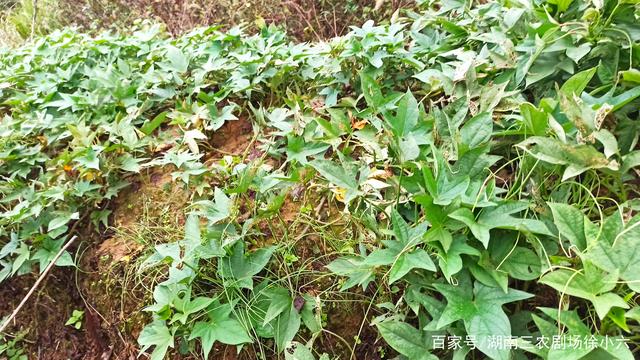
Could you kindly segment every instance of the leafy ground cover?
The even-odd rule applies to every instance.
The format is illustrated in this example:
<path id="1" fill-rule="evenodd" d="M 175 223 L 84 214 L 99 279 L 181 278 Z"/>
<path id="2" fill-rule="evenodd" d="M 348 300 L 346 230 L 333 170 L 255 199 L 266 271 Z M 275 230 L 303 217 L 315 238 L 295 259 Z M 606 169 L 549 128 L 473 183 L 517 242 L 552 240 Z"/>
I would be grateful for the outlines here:
<path id="1" fill-rule="evenodd" d="M 466 358 L 633 359 L 639 348 L 640 232 L 638 209 L 638 108 L 640 93 L 640 8 L 637 1 L 488 2 L 426 1 L 383 26 L 368 22 L 345 35 L 325 42 L 294 43 L 276 26 L 262 26 L 255 36 L 238 29 L 201 28 L 174 39 L 154 25 L 144 24 L 129 34 L 87 36 L 67 29 L 0 54 L 0 135 L 0 245 L 0 279 L 7 285 L 45 268 L 73 234 L 83 240 L 57 262 L 59 275 L 76 283 L 63 320 L 71 334 L 90 333 L 98 356 L 123 354 L 132 345 L 127 339 L 135 336 L 139 350 L 154 359 L 185 357 L 314 359 L 349 358 Z M 23 325 L 27 332 L 0 346 L 0 355 L 35 330 Z M 18 291 L 6 286 L 2 298 Z M 86 299 L 84 289 L 102 299 Z M 104 332 L 111 343 L 99 344 Z"/>

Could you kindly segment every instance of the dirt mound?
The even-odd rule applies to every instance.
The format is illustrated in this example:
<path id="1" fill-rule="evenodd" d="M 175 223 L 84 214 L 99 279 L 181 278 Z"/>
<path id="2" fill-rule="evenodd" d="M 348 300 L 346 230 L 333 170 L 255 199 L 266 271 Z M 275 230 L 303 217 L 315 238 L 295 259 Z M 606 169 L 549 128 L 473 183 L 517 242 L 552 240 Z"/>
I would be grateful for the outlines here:
<path id="1" fill-rule="evenodd" d="M 76 228 L 84 228 L 82 247 L 70 251 L 75 254 L 79 254 L 77 271 L 71 268 L 55 268 L 17 316 L 15 325 L 9 331 L 28 330 L 24 345 L 31 359 L 136 359 L 138 352 L 136 337 L 149 318 L 142 310 L 150 301 L 153 286 L 159 274 L 138 274 L 138 265 L 155 243 L 174 241 L 181 236 L 184 222 L 184 208 L 188 200 L 188 194 L 172 182 L 170 174 L 155 171 L 143 174 L 124 190 L 109 207 L 113 211 L 110 217 L 110 227 L 98 233 L 90 223 Z M 1 286 L 0 314 L 9 314 L 25 296 L 37 277 L 36 273 L 12 278 Z M 81 329 L 64 325 L 74 310 L 85 311 Z"/>

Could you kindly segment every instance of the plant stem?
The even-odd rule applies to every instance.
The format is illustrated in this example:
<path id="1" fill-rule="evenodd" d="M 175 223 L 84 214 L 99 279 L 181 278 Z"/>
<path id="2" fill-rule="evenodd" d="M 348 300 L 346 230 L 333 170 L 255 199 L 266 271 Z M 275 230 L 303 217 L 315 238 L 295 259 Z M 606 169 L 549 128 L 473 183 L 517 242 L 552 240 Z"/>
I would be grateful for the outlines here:
<path id="1" fill-rule="evenodd" d="M 57 261 L 67 248 L 76 240 L 77 236 L 74 235 L 59 251 L 44 271 L 39 277 L 36 281 L 32 287 L 13 312 L 0 328 L 0 333 L 2 333 L 26 303 L 30 297 L 35 291 L 41 282 L 45 279 L 47 275 L 54 266 Z"/>

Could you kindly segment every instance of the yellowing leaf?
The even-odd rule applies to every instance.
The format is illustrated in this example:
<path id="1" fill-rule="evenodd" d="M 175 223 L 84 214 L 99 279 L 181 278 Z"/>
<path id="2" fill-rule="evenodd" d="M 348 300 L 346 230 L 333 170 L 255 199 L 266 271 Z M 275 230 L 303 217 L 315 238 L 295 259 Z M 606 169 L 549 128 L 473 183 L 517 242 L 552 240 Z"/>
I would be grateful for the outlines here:
<path id="1" fill-rule="evenodd" d="M 345 198 L 346 200 L 346 190 L 347 189 L 338 187 L 339 188 L 332 189 L 332 191 L 335 195 L 336 200 L 337 200 L 343 203 L 346 203 Z"/>

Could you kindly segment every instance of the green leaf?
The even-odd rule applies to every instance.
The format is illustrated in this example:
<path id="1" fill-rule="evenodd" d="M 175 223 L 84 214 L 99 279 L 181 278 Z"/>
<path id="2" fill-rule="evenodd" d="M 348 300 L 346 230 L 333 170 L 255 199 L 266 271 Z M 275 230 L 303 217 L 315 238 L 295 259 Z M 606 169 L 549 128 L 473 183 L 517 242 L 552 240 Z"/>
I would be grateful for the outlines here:
<path id="1" fill-rule="evenodd" d="M 436 360 L 438 358 L 430 353 L 427 345 L 429 342 L 425 335 L 419 330 L 404 322 L 393 320 L 388 320 L 376 324 L 381 335 L 390 346 L 401 354 L 407 356 L 409 360 Z"/>
<path id="2" fill-rule="evenodd" d="M 12 276 L 19 271 L 24 265 L 29 265 L 28 261 L 30 260 L 31 255 L 29 247 L 25 243 L 21 243 L 14 253 L 18 255 L 13 259 L 11 274 Z"/>
<path id="3" fill-rule="evenodd" d="M 189 61 L 187 57 L 183 52 L 183 51 L 175 47 L 170 45 L 171 46 L 167 46 L 167 50 L 166 55 L 169 62 L 167 65 L 167 68 L 175 71 L 181 73 L 185 73 L 188 69 Z"/>
<path id="4" fill-rule="evenodd" d="M 304 138 L 291 135 L 287 135 L 287 146 L 286 150 L 287 158 L 287 162 L 295 160 L 299 162 L 300 164 L 304 165 L 308 164 L 307 157 L 311 156 L 318 155 L 326 151 L 329 147 L 329 145 L 315 142 L 309 143 L 305 143 Z"/>
<path id="5" fill-rule="evenodd" d="M 84 311 L 78 310 L 73 310 L 72 314 L 65 324 L 65 326 L 73 325 L 76 326 L 81 326 L 82 324 L 82 319 L 84 315 Z"/>
<path id="6" fill-rule="evenodd" d="M 610 161 L 605 156 L 590 145 L 572 145 L 563 143 L 555 139 L 535 136 L 529 138 L 517 145 L 532 156 L 542 161 L 552 164 L 563 165 L 567 165 L 562 178 L 563 181 L 578 175 L 590 169 L 598 169 L 607 168 L 613 170 L 618 170 L 619 166 L 616 161 Z"/>
<path id="7" fill-rule="evenodd" d="M 404 245 L 410 244 L 416 238 L 410 238 L 410 229 L 407 223 L 396 209 L 393 209 L 391 213 L 391 222 L 393 226 L 393 233 L 397 241 Z"/>
<path id="8" fill-rule="evenodd" d="M 437 270 L 435 265 L 426 251 L 422 249 L 416 249 L 410 252 L 401 254 L 395 261 L 389 272 L 389 285 L 400 279 L 410 271 L 416 268 L 424 269 L 433 272 Z"/>
<path id="9" fill-rule="evenodd" d="M 640 70 L 636 69 L 628 69 L 628 70 L 620 72 L 624 81 L 626 81 L 637 84 L 640 84 Z"/>
<path id="10" fill-rule="evenodd" d="M 266 314 L 263 321 L 263 325 L 265 325 L 290 308 L 293 300 L 291 298 L 288 291 L 283 288 L 276 288 L 270 292 L 270 304 Z"/>
<path id="11" fill-rule="evenodd" d="M 461 208 L 447 215 L 467 225 L 475 237 L 487 248 L 489 244 L 490 236 L 490 230 L 495 228 L 515 230 L 547 235 L 551 235 L 546 225 L 537 219 L 519 218 L 512 215 L 523 211 L 528 208 L 528 204 L 524 202 L 504 202 L 499 205 L 485 208 L 476 221 L 474 215 L 470 209 L 465 208 Z"/>
<path id="12" fill-rule="evenodd" d="M 197 297 L 191 301 L 191 291 L 189 290 L 184 294 L 182 298 L 178 297 L 174 298 L 174 306 L 176 311 L 169 323 L 170 325 L 176 322 L 181 322 L 182 324 L 186 324 L 189 317 L 194 314 L 202 310 L 208 306 L 213 302 L 213 299 L 206 297 Z"/>
<path id="13" fill-rule="evenodd" d="M 232 201 L 230 199 L 221 189 L 216 187 L 214 190 L 214 202 L 208 200 L 195 202 L 193 205 L 201 209 L 198 214 L 205 216 L 211 223 L 215 223 L 228 218 L 231 214 Z"/>
<path id="14" fill-rule="evenodd" d="M 337 185 L 346 189 L 350 189 L 357 192 L 358 183 L 353 175 L 347 173 L 347 170 L 331 161 L 327 160 L 315 160 L 310 163 L 321 175 L 331 182 Z"/>
<path id="15" fill-rule="evenodd" d="M 399 138 L 407 135 L 416 127 L 419 116 L 419 110 L 417 101 L 411 92 L 408 90 L 403 96 L 398 104 L 398 109 L 394 117 L 388 117 L 388 121 L 390 124 L 394 135 Z"/>
<path id="16" fill-rule="evenodd" d="M 143 159 L 137 159 L 128 154 L 119 158 L 120 165 L 120 169 L 121 169 L 128 172 L 139 173 L 141 168 L 140 163 Z"/>
<path id="17" fill-rule="evenodd" d="M 144 327 L 138 338 L 138 342 L 141 346 L 140 352 L 143 353 L 148 349 L 153 346 L 155 347 L 150 357 L 151 360 L 163 360 L 169 347 L 174 347 L 174 342 L 173 331 L 168 328 L 163 321 L 157 320 L 152 323 Z"/>
<path id="18" fill-rule="evenodd" d="M 258 249 L 249 254 L 245 254 L 245 246 L 243 241 L 238 241 L 233 247 L 233 253 L 229 256 L 221 259 L 218 270 L 221 277 L 225 279 L 225 283 L 229 286 L 253 289 L 253 276 L 259 273 L 267 264 L 276 248 L 273 246 Z"/>
<path id="19" fill-rule="evenodd" d="M 455 176 L 450 179 L 446 175 L 438 176 L 437 183 L 437 191 L 433 202 L 438 205 L 449 205 L 456 199 L 463 195 L 469 186 L 470 180 L 469 176 Z"/>
<path id="20" fill-rule="evenodd" d="M 39 261 L 39 266 L 40 272 L 43 272 L 50 263 L 56 256 L 63 245 L 66 241 L 66 237 L 62 237 L 57 240 L 47 238 L 41 245 L 41 246 L 31 258 L 34 261 Z M 71 256 L 68 251 L 65 251 L 56 262 L 56 266 L 75 266 L 74 260 Z"/>
<path id="21" fill-rule="evenodd" d="M 140 131 L 144 133 L 145 135 L 149 135 L 163 123 L 164 123 L 168 113 L 165 110 L 154 117 L 151 121 L 147 121 L 141 126 Z"/>
<path id="22" fill-rule="evenodd" d="M 400 100 L 395 115 L 385 114 L 386 123 L 393 134 L 395 145 L 400 156 L 402 162 L 414 160 L 420 155 L 420 149 L 419 144 L 425 142 L 419 142 L 419 138 L 413 132 L 416 127 L 420 115 L 418 103 L 411 92 L 407 90 Z"/>
<path id="23" fill-rule="evenodd" d="M 555 4 L 557 7 L 557 11 L 563 13 L 561 12 L 566 12 L 571 4 L 572 4 L 574 0 L 547 0 L 547 2 L 551 4 Z"/>
<path id="24" fill-rule="evenodd" d="M 564 93 L 568 96 L 580 95 L 584 90 L 595 74 L 598 67 L 595 67 L 590 69 L 579 72 L 574 75 L 565 82 L 559 90 Z"/>
<path id="25" fill-rule="evenodd" d="M 469 149 L 476 148 L 490 140 L 493 129 L 493 122 L 491 114 L 483 111 L 466 122 L 460 131 L 461 141 L 461 146 L 465 146 Z"/>
<path id="26" fill-rule="evenodd" d="M 333 261 L 326 266 L 331 272 L 341 276 L 347 276 L 348 280 L 343 283 L 340 290 L 343 291 L 360 284 L 364 290 L 370 282 L 374 280 L 374 267 L 370 264 L 365 263 L 365 259 L 361 257 L 351 256 L 344 256 L 346 257 L 341 257 Z"/>
<path id="27" fill-rule="evenodd" d="M 288 343 L 284 352 L 285 360 L 316 360 L 312 352 L 302 344 L 298 342 L 293 341 Z"/>
<path id="28" fill-rule="evenodd" d="M 499 348 L 491 345 L 491 339 L 496 336 L 508 337 L 512 335 L 509 319 L 502 309 L 502 305 L 511 302 L 523 300 L 529 298 L 534 295 L 509 288 L 506 294 L 498 288 L 489 287 L 475 281 L 472 294 L 470 286 L 463 284 L 456 286 L 438 284 L 434 285 L 443 295 L 447 300 L 447 305 L 438 321 L 438 328 L 442 328 L 458 320 L 463 320 L 468 335 L 473 336 L 476 347 L 492 359 L 503 360 L 510 360 L 510 351 L 507 347 Z"/>
<path id="29" fill-rule="evenodd" d="M 189 340 L 200 338 L 205 359 L 208 357 L 213 346 L 216 341 L 229 345 L 236 345 L 253 342 L 243 325 L 237 320 L 229 316 L 232 310 L 230 304 L 222 304 L 216 302 L 211 306 L 213 310 L 208 313 L 209 321 L 199 321 L 194 324 L 189 336 Z"/>
<path id="30" fill-rule="evenodd" d="M 367 256 L 362 265 L 374 267 L 385 265 L 391 265 L 389 272 L 389 285 L 400 279 L 412 270 L 418 268 L 434 272 L 436 271 L 436 267 L 429 255 L 425 250 L 414 247 L 421 242 L 427 229 L 427 223 L 422 223 L 411 229 L 395 208 L 391 214 L 391 220 L 396 241 L 383 241 L 386 247 L 385 249 L 377 249 Z"/>
<path id="31" fill-rule="evenodd" d="M 398 145 L 400 154 L 400 158 L 402 162 L 414 160 L 418 157 L 420 153 L 420 149 L 416 138 L 413 134 L 409 134 L 399 139 L 398 140 Z"/>
<path id="32" fill-rule="evenodd" d="M 356 173 L 349 171 L 343 166 L 337 164 L 330 160 L 324 160 L 317 159 L 308 163 L 315 169 L 325 178 L 330 182 L 346 190 L 345 201 L 348 203 L 360 193 L 359 188 L 359 183 L 356 177 Z M 353 171 L 353 168 L 348 169 Z"/>
<path id="33" fill-rule="evenodd" d="M 461 208 L 449 214 L 448 216 L 459 221 L 463 222 L 471 231 L 476 238 L 487 248 L 489 244 L 491 227 L 481 224 L 477 223 L 474 216 L 473 212 L 469 209 L 465 208 Z"/>
<path id="34" fill-rule="evenodd" d="M 70 220 L 79 218 L 79 214 L 80 213 L 77 212 L 73 213 L 69 213 L 58 216 L 51 220 L 48 225 L 48 231 L 51 232 L 56 229 L 60 228 L 66 225 Z"/>
<path id="35" fill-rule="evenodd" d="M 570 205 L 557 203 L 548 203 L 553 215 L 554 223 L 562 236 L 569 240 L 569 242 L 579 250 L 584 251 L 589 243 L 586 235 L 586 229 L 591 228 L 595 226 L 581 211 Z"/>
<path id="36" fill-rule="evenodd" d="M 540 259 L 536 253 L 529 249 L 518 246 L 510 253 L 508 258 L 503 262 L 502 269 L 508 272 L 511 277 L 521 280 L 532 280 L 536 279 L 540 276 L 542 267 L 540 261 Z"/>
<path id="37" fill-rule="evenodd" d="M 297 308 L 294 306 L 290 296 L 288 290 L 282 287 L 275 287 L 264 289 L 264 285 L 268 285 L 266 281 L 256 286 L 256 291 L 262 292 L 263 300 L 262 305 L 268 304 L 268 309 L 260 310 L 256 319 L 258 324 L 268 323 L 269 327 L 259 326 L 259 329 L 269 329 L 269 337 L 273 336 L 277 347 L 279 351 L 284 351 L 286 347 L 293 339 L 300 328 L 300 315 Z M 272 320 L 265 322 L 262 316 L 267 313 L 275 316 Z M 268 310 L 274 309 L 274 305 L 277 310 Z"/>
<path id="38" fill-rule="evenodd" d="M 610 112 L 615 112 L 640 96 L 640 86 L 637 86 L 615 96 L 613 96 L 614 92 L 614 87 L 610 91 L 598 98 L 593 97 L 587 94 L 583 94 L 583 98 L 588 104 L 597 108 L 601 107 L 606 104 L 611 107 Z"/>
<path id="39" fill-rule="evenodd" d="M 636 217 L 610 242 L 605 239 L 601 239 L 595 244 L 591 250 L 586 253 L 586 257 L 596 266 L 610 273 L 619 273 L 620 278 L 627 282 L 628 286 L 636 291 L 640 290 L 640 220 Z"/>
<path id="40" fill-rule="evenodd" d="M 98 157 L 97 158 L 98 153 L 94 149 L 90 147 L 84 151 L 82 156 L 77 156 L 74 160 L 83 166 L 88 169 L 94 169 L 100 171 L 100 161 Z"/>
<path id="41" fill-rule="evenodd" d="M 381 91 L 380 87 L 369 73 L 363 71 L 360 74 L 361 89 L 367 103 L 367 105 L 374 109 L 379 111 L 385 103 L 385 99 Z"/>
<path id="42" fill-rule="evenodd" d="M 323 327 L 322 322 L 322 301 L 318 295 L 314 297 L 308 294 L 303 294 L 302 298 L 304 302 L 303 306 L 300 312 L 301 317 L 304 324 L 309 330 L 313 334 L 318 334 L 322 331 Z"/>
<path id="43" fill-rule="evenodd" d="M 301 320 L 300 316 L 298 312 L 294 306 L 290 306 L 288 310 L 282 313 L 277 319 L 277 323 L 276 330 L 274 335 L 277 348 L 281 351 L 284 351 L 288 343 L 291 342 L 297 333 L 300 327 Z"/>
<path id="44" fill-rule="evenodd" d="M 189 244 L 193 247 L 200 246 L 201 242 L 200 220 L 198 216 L 194 214 L 190 214 L 185 222 L 185 234 L 184 238 L 185 242 Z"/>
<path id="45" fill-rule="evenodd" d="M 209 124 L 205 125 L 205 129 L 215 131 L 219 129 L 224 125 L 226 121 L 235 120 L 239 119 L 233 113 L 237 107 L 237 104 L 232 103 L 223 107 L 220 111 L 215 103 L 207 104 L 207 108 L 209 112 L 210 120 Z"/>
<path id="46" fill-rule="evenodd" d="M 547 274 L 540 279 L 540 283 L 548 285 L 552 287 L 561 293 L 589 300 L 593 305 L 598 315 L 601 320 L 605 318 L 612 307 L 629 308 L 625 301 L 618 295 L 609 291 L 613 290 L 618 279 L 618 273 L 612 273 L 608 274 L 595 268 L 595 267 L 587 262 L 583 270 L 580 272 L 564 269 L 559 269 Z"/>
<path id="47" fill-rule="evenodd" d="M 566 55 L 578 65 L 579 61 L 591 51 L 591 47 L 588 43 L 584 43 L 578 46 L 571 46 L 566 49 Z"/>
<path id="48" fill-rule="evenodd" d="M 626 317 L 634 320 L 640 324 L 640 306 L 636 306 L 634 307 L 625 313 L 625 315 Z"/>
<path id="49" fill-rule="evenodd" d="M 631 169 L 640 166 L 640 150 L 635 150 L 626 155 L 622 158 L 622 165 L 620 169 L 621 174 L 622 173 L 626 173 Z"/>
<path id="50" fill-rule="evenodd" d="M 599 141 L 603 145 L 604 149 L 604 153 L 607 158 L 609 158 L 615 154 L 619 153 L 618 143 L 615 136 L 612 133 L 605 129 L 601 129 L 593 133 L 595 139 Z"/>
<path id="51" fill-rule="evenodd" d="M 453 238 L 451 232 L 441 226 L 432 226 L 425 235 L 425 242 L 429 242 L 436 241 L 440 242 L 445 252 L 449 250 L 453 241 Z"/>
<path id="52" fill-rule="evenodd" d="M 446 279 L 450 282 L 453 275 L 457 274 L 462 269 L 463 265 L 461 255 L 480 256 L 480 252 L 474 247 L 467 244 L 467 239 L 461 236 L 454 236 L 450 248 L 443 253 L 442 252 L 438 258 L 438 266 L 443 273 Z"/>
<path id="53" fill-rule="evenodd" d="M 549 121 L 547 113 L 542 110 L 537 109 L 535 106 L 529 103 L 524 103 L 520 105 L 520 112 L 522 115 L 527 132 L 532 134 L 536 136 L 544 136 L 548 127 Z"/>

